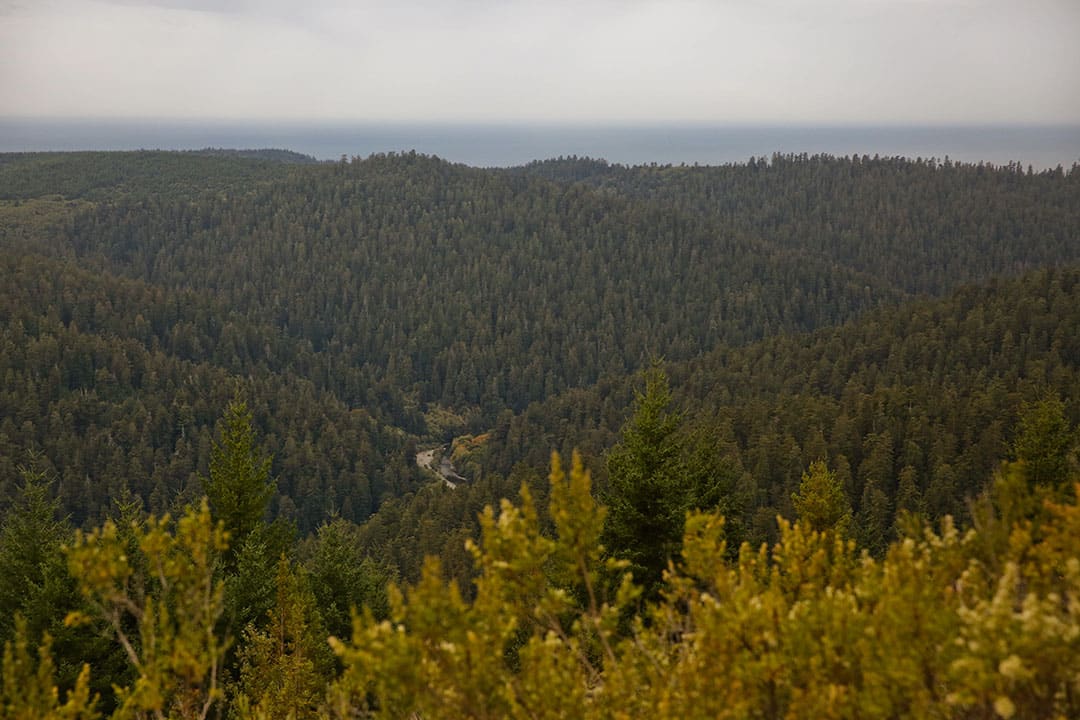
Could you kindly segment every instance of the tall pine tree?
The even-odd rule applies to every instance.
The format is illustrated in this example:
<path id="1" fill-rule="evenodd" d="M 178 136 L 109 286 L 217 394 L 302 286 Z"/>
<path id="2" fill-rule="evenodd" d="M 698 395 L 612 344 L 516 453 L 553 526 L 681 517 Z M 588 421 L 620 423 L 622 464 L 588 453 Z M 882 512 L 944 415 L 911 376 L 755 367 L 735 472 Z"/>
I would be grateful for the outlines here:
<path id="1" fill-rule="evenodd" d="M 657 367 L 645 372 L 645 390 L 637 396 L 634 415 L 623 428 L 622 441 L 608 452 L 607 460 L 610 488 L 604 499 L 609 508 L 602 538 L 605 548 L 615 556 L 629 561 L 635 579 L 645 587 L 647 594 L 658 587 L 669 559 L 677 554 L 682 537 L 686 511 L 690 502 L 689 489 L 681 471 L 681 444 L 677 433 L 681 417 L 669 410 L 671 396 L 666 375 Z"/>
<path id="2" fill-rule="evenodd" d="M 236 398 L 226 408 L 219 440 L 215 442 L 211 455 L 209 477 L 203 481 L 214 519 L 222 522 L 229 535 L 229 548 L 227 560 L 231 564 L 247 537 L 265 521 L 269 502 L 275 490 L 275 484 L 269 477 L 271 457 L 261 458 L 256 445 L 251 413 L 243 400 Z"/>

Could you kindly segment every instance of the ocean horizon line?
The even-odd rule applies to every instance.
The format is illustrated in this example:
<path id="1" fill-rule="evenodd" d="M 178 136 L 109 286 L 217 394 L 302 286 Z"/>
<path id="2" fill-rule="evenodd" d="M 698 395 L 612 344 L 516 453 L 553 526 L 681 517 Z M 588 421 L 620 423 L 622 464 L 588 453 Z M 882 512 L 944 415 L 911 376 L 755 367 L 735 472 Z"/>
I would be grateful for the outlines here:
<path id="1" fill-rule="evenodd" d="M 1080 163 L 1080 125 L 985 124 L 981 125 L 725 124 L 631 124 L 457 123 L 433 122 L 395 123 L 327 121 L 247 121 L 176 119 L 97 119 L 0 117 L 0 152 L 157 149 L 172 150 L 279 148 L 326 160 L 412 150 L 479 167 L 508 167 L 556 157 L 590 157 L 620 164 L 724 164 L 780 154 L 901 157 L 1029 166 L 1040 170 Z"/>

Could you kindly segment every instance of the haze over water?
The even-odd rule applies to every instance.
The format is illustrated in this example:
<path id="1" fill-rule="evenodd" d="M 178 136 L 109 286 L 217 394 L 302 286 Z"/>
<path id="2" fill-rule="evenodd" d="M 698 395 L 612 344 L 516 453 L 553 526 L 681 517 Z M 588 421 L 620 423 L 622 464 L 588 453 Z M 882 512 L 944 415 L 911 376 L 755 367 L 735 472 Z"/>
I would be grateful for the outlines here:
<path id="1" fill-rule="evenodd" d="M 724 164 L 780 153 L 922 157 L 1001 165 L 1016 162 L 1038 170 L 1080 163 L 1080 126 L 899 126 L 673 125 L 665 126 L 400 124 L 91 120 L 44 120 L 0 119 L 0 152 L 39 151 L 235 148 L 284 148 L 326 160 L 392 151 L 412 150 L 475 166 L 512 166 L 539 159 L 573 155 L 594 157 L 625 164 Z"/>

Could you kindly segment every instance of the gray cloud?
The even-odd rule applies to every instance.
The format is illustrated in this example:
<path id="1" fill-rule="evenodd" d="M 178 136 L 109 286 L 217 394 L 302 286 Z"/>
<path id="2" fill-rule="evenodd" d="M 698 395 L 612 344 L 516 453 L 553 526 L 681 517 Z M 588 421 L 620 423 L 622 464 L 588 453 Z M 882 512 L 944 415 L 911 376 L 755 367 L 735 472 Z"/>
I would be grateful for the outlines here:
<path id="1" fill-rule="evenodd" d="M 213 117 L 302 119 L 691 122 L 1080 122 L 1080 4 L 1072 0 L 557 0 L 541 2 L 482 0 L 311 0 L 304 2 L 237 0 L 44 0 L 0 5 L 0 115 Z"/>

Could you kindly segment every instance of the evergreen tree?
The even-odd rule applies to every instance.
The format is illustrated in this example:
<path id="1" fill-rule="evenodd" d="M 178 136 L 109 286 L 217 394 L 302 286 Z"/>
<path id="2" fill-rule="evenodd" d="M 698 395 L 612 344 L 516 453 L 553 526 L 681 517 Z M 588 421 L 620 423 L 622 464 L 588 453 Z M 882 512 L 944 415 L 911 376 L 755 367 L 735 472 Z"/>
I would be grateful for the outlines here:
<path id="1" fill-rule="evenodd" d="M 1032 485 L 1042 485 L 1051 487 L 1066 486 L 1070 477 L 1070 454 L 1075 448 L 1076 436 L 1065 415 L 1065 405 L 1060 399 L 1054 397 L 1041 400 L 1032 404 L 1025 404 L 1021 409 L 1018 433 L 1013 449 L 1017 459 L 1023 463 L 1024 473 Z"/>
<path id="2" fill-rule="evenodd" d="M 0 643 L 12 638 L 16 614 L 21 614 L 25 620 L 30 637 L 39 637 L 47 630 L 55 631 L 59 621 L 67 611 L 73 609 L 71 602 L 74 584 L 66 568 L 61 546 L 70 539 L 73 530 L 65 522 L 58 519 L 59 503 L 51 491 L 45 473 L 33 465 L 22 469 L 23 483 L 15 502 L 6 514 L 0 528 Z"/>
<path id="3" fill-rule="evenodd" d="M 605 548 L 614 556 L 629 561 L 635 579 L 651 594 L 658 586 L 669 560 L 677 554 L 680 545 L 686 512 L 691 499 L 680 467 L 679 414 L 670 411 L 671 396 L 666 375 L 655 367 L 645 373 L 645 390 L 637 395 L 634 414 L 623 428 L 622 439 L 606 456 L 610 487 L 605 497 L 608 513 L 602 538 Z"/>
<path id="4" fill-rule="evenodd" d="M 204 487 L 215 519 L 221 521 L 229 535 L 230 550 L 226 561 L 231 565 L 248 536 L 265 521 L 269 503 L 276 486 L 269 477 L 271 458 L 260 458 L 256 445 L 251 413 L 244 402 L 236 398 L 226 408 L 219 439 L 214 444 L 210 459 L 209 478 L 204 480 Z"/>
<path id="5" fill-rule="evenodd" d="M 347 637 L 351 629 L 351 615 L 353 611 L 369 610 L 377 620 L 385 619 L 390 612 L 386 586 L 394 578 L 389 569 L 380 565 L 367 554 L 356 535 L 357 527 L 342 518 L 334 518 L 318 529 L 316 536 L 309 545 L 309 551 L 304 563 L 310 585 L 323 615 L 324 621 L 330 634 L 339 637 Z"/>
<path id="6" fill-rule="evenodd" d="M 915 468 L 907 464 L 899 473 L 897 492 L 895 501 L 896 509 L 896 521 L 900 522 L 905 514 L 916 515 L 923 512 L 923 502 L 918 487 Z"/>
<path id="7" fill-rule="evenodd" d="M 268 531 L 270 525 L 259 525 L 250 533 L 232 555 L 233 563 L 228 567 L 224 577 L 224 616 L 232 632 L 238 634 L 251 624 L 261 626 L 274 602 L 275 594 L 275 558 L 288 548 L 275 541 Z"/>
<path id="8" fill-rule="evenodd" d="M 279 560 L 275 576 L 275 600 L 264 630 L 251 625 L 245 630 L 240 655 L 240 667 L 234 707 L 236 716 L 245 720 L 285 718 L 296 720 L 321 717 L 320 709 L 334 662 L 315 600 L 303 577 L 283 555 Z"/>
<path id="9" fill-rule="evenodd" d="M 876 556 L 884 552 L 889 540 L 893 526 L 894 516 L 890 507 L 889 498 L 879 485 L 875 478 L 869 481 L 864 488 L 860 506 L 858 521 L 858 537 L 860 545 Z"/>
<path id="10" fill-rule="evenodd" d="M 851 507 L 842 485 L 836 474 L 830 471 L 823 460 L 812 462 L 808 471 L 803 474 L 798 491 L 791 497 L 799 521 L 815 532 L 833 531 L 839 535 L 845 535 L 851 523 Z"/>

